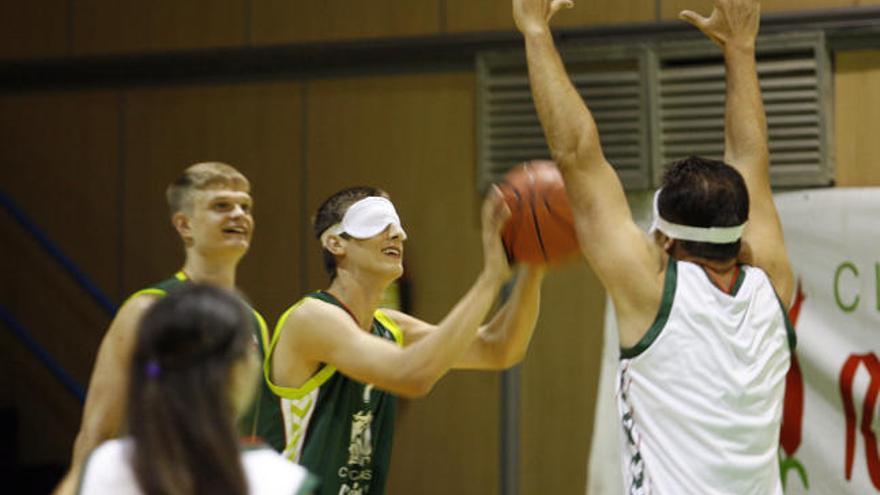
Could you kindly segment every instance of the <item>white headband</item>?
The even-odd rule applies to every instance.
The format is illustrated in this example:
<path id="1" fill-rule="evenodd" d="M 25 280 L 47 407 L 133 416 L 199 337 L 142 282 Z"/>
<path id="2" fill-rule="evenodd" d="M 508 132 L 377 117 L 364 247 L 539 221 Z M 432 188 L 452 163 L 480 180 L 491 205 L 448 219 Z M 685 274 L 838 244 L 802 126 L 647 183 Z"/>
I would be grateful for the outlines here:
<path id="1" fill-rule="evenodd" d="M 331 235 L 338 235 L 345 233 L 356 239 L 366 239 L 377 235 L 384 231 L 390 225 L 399 230 L 404 241 L 406 238 L 406 234 L 402 227 L 399 217 L 391 201 L 383 197 L 371 196 L 360 200 L 351 205 L 345 213 L 341 222 L 333 225 L 324 231 L 321 235 L 321 244 L 326 247 L 327 238 Z"/>
<path id="2" fill-rule="evenodd" d="M 658 206 L 658 201 L 660 193 L 662 189 L 658 189 L 655 193 L 653 200 L 653 220 L 650 231 L 659 230 L 670 238 L 689 241 L 710 243 L 717 244 L 726 244 L 735 242 L 741 238 L 745 223 L 738 226 L 728 227 L 697 227 L 677 224 L 667 221 L 660 216 Z"/>

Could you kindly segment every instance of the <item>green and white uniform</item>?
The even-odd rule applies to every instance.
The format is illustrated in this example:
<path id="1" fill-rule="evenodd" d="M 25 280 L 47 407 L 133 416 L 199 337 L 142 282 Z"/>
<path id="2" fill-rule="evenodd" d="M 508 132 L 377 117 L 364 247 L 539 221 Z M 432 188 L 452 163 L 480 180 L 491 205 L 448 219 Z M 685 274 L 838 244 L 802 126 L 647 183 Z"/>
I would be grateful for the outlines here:
<path id="1" fill-rule="evenodd" d="M 253 403 L 242 417 L 239 423 L 239 433 L 244 437 L 259 438 L 280 453 L 285 445 L 281 415 L 279 407 L 280 403 L 270 390 L 265 382 L 262 380 Z M 189 282 L 185 272 L 179 271 L 172 277 L 133 294 L 129 299 L 142 295 L 153 295 L 161 297 Z M 254 340 L 259 352 L 259 356 L 263 360 L 270 338 L 267 326 L 263 318 L 258 312 L 245 302 L 246 306 L 252 313 L 255 332 Z"/>
<path id="2" fill-rule="evenodd" d="M 625 488 L 629 494 L 745 494 L 782 495 L 777 457 L 785 381 L 796 339 L 785 312 L 765 272 L 755 267 L 744 265 L 730 295 L 718 289 L 699 265 L 669 258 L 661 307 L 651 328 L 636 346 L 621 350 L 617 395 L 622 427 L 622 453 Z"/>
<path id="3" fill-rule="evenodd" d="M 286 311 L 279 320 L 269 348 L 269 354 L 264 364 L 265 380 L 273 392 L 281 398 L 287 443 L 283 453 L 285 457 L 301 464 L 320 478 L 321 484 L 318 494 L 383 494 L 389 467 L 393 436 L 396 396 L 352 379 L 339 372 L 330 364 L 323 364 L 313 376 L 299 388 L 280 387 L 270 380 L 271 361 L 285 321 L 307 298 L 314 298 L 348 311 L 342 303 L 326 292 L 316 292 L 309 295 Z M 372 334 L 403 346 L 403 334 L 394 322 L 379 310 L 374 313 Z"/>

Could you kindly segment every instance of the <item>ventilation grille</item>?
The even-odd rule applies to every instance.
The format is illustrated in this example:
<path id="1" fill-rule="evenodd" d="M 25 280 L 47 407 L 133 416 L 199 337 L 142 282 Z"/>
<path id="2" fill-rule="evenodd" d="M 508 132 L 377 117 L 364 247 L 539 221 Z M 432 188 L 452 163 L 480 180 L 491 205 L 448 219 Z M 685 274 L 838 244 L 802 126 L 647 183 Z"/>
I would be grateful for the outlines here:
<path id="1" fill-rule="evenodd" d="M 583 98 L 588 101 L 598 126 L 605 155 L 615 167 L 625 186 L 631 188 L 644 188 L 650 185 L 650 159 L 644 49 L 637 47 L 630 49 L 610 48 L 606 50 L 586 49 L 571 49 L 563 51 L 562 55 L 572 81 Z M 478 59 L 478 103 L 479 183 L 482 188 L 498 180 L 514 165 L 525 160 L 550 158 L 550 153 L 531 98 L 526 63 L 522 51 L 514 52 L 481 54 Z"/>
<path id="2" fill-rule="evenodd" d="M 827 122 L 830 115 L 830 82 L 829 61 L 822 33 L 811 33 L 763 38 L 758 41 L 758 74 L 768 120 L 771 180 L 774 186 L 828 185 L 833 178 L 832 161 L 829 157 L 830 130 Z M 725 79 L 724 64 L 717 47 L 703 41 L 662 45 L 657 48 L 656 97 L 653 102 L 655 111 L 655 163 L 663 164 L 693 154 L 722 159 L 724 152 L 724 121 Z M 662 172 L 661 167 L 655 167 L 655 184 Z"/>

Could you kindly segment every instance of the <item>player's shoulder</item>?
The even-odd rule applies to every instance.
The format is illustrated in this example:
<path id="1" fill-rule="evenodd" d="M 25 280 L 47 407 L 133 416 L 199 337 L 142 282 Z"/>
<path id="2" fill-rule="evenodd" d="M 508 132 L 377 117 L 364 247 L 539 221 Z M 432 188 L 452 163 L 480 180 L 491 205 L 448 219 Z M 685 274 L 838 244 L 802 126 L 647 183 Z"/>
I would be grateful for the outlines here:
<path id="1" fill-rule="evenodd" d="M 295 329 L 299 331 L 307 330 L 315 328 L 320 329 L 339 327 L 339 323 L 350 321 L 351 318 L 345 310 L 333 304 L 314 297 L 306 296 L 288 309 L 284 314 L 281 321 L 284 328 Z"/>

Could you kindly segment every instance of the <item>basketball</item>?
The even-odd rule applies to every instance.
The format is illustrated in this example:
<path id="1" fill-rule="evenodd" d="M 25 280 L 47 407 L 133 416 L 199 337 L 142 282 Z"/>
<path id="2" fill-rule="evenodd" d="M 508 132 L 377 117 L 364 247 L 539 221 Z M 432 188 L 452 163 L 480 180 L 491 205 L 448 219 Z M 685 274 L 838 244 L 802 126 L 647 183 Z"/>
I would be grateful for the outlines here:
<path id="1" fill-rule="evenodd" d="M 533 160 L 518 165 L 508 172 L 502 182 L 498 186 L 512 214 L 502 233 L 502 240 L 509 258 L 514 262 L 558 264 L 568 261 L 575 257 L 579 251 L 579 247 L 574 227 L 573 213 L 567 197 L 562 176 L 554 162 L 543 160 Z"/>

